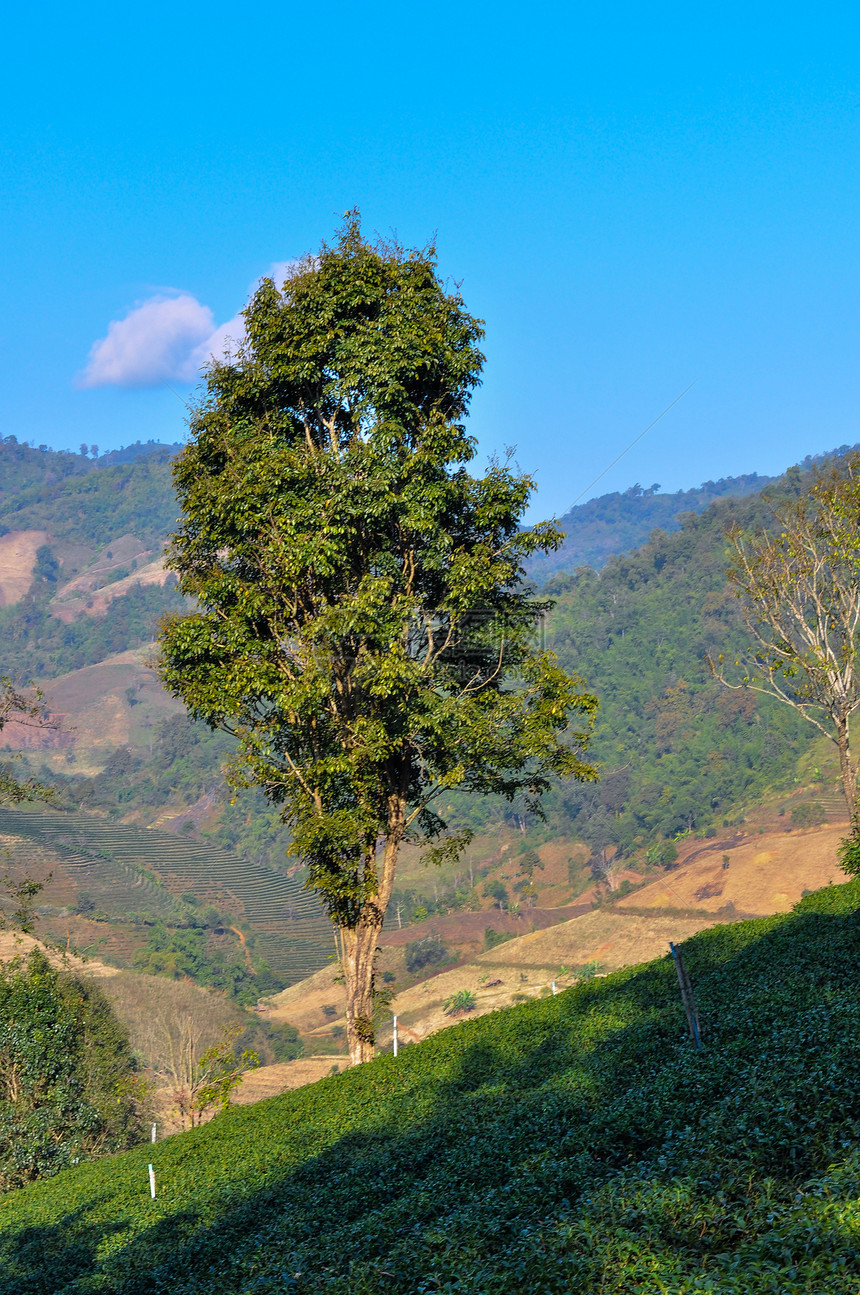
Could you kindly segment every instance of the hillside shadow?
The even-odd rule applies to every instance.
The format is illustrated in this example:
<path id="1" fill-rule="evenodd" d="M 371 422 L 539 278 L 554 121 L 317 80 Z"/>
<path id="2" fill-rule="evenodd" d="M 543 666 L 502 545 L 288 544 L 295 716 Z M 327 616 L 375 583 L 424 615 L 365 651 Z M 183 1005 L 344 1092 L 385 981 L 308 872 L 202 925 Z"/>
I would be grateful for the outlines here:
<path id="1" fill-rule="evenodd" d="M 606 987 L 596 984 L 471 1023 L 394 1058 L 384 1057 L 371 1074 L 350 1073 L 332 1082 L 353 1084 L 369 1127 L 347 1132 L 295 1168 L 270 1173 L 264 1184 L 250 1191 L 240 1181 L 207 1197 L 205 1187 L 205 1137 L 187 1152 L 200 1158 L 201 1203 L 141 1226 L 114 1258 L 110 1247 L 131 1222 L 128 1199 L 116 1200 L 127 1217 L 97 1224 L 92 1205 L 80 1206 L 52 1223 L 4 1228 L 0 1213 L 0 1293 L 97 1292 L 137 1295 L 165 1292 L 351 1292 L 481 1291 L 483 1286 L 442 1285 L 437 1273 L 455 1273 L 460 1262 L 485 1267 L 489 1289 L 530 1291 L 526 1274 L 518 1285 L 490 1284 L 489 1272 L 528 1232 L 553 1256 L 561 1224 L 576 1231 L 581 1210 L 592 1210 L 620 1175 L 637 1173 L 641 1198 L 637 1227 L 661 1252 L 708 1257 L 724 1244 L 717 1234 L 688 1235 L 663 1189 L 670 1174 L 689 1173 L 689 1191 L 701 1195 L 705 1161 L 690 1133 L 691 1163 L 676 1158 L 675 1169 L 658 1168 L 678 1130 L 667 1126 L 666 1110 L 688 1112 L 693 1127 L 728 1099 L 742 1072 L 741 1051 L 751 1049 L 757 1066 L 773 1052 L 779 1005 L 770 1013 L 769 1032 L 736 1038 L 737 1021 L 761 992 L 763 968 L 785 996 L 785 1027 L 790 1027 L 792 985 L 811 998 L 847 984 L 860 950 L 860 927 L 855 917 L 806 911 L 738 948 L 730 928 L 718 928 L 690 946 L 688 961 L 700 1002 L 706 1046 L 699 1054 L 683 1039 L 683 1015 L 671 960 L 663 959 Z M 743 1133 L 747 1169 L 772 1182 L 776 1199 L 791 1199 L 798 1176 L 824 1171 L 831 1148 L 798 1131 L 794 1149 Z M 821 1100 L 822 1093 L 803 1090 L 804 1075 L 833 1043 L 822 1026 L 805 1036 L 796 1100 Z M 596 1260 L 580 1245 L 558 1250 L 560 1291 L 588 1290 L 575 1273 Z M 847 1077 L 831 1096 L 848 1124 L 860 1118 L 860 1103 Z M 824 1254 L 844 1250 L 847 1233 L 833 1218 L 819 1228 L 816 1243 Z M 744 1129 L 773 1099 L 760 1076 L 744 1111 Z M 385 1122 L 374 1103 L 389 1103 L 400 1065 L 405 1085 L 395 1124 Z M 251 1281 L 252 1265 L 264 1257 L 264 1270 Z M 421 1084 L 423 1057 L 434 1059 Z M 816 963 L 808 955 L 816 948 L 828 954 Z M 170 1207 L 168 1197 L 153 1204 L 153 1212 Z M 727 1162 L 742 1155 L 726 1143 Z M 143 1195 L 134 1212 L 150 1209 Z M 422 1113 L 410 1121 L 410 1103 Z"/>

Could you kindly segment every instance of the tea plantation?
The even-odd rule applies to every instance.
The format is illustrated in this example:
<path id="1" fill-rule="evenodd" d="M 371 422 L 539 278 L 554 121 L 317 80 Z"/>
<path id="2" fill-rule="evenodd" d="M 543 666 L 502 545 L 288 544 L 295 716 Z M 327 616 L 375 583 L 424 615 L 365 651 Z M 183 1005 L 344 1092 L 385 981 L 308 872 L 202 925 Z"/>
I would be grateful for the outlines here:
<path id="1" fill-rule="evenodd" d="M 76 1168 L 5 1198 L 0 1207 L 0 1292 L 45 1293 L 312 1295 L 441 1292 L 475 1295 L 659 1295 L 714 1291 L 726 1295 L 842 1295 L 860 1290 L 860 995 L 860 882 L 810 895 L 791 915 L 715 928 L 686 943 L 685 955 L 699 1005 L 705 1047 L 697 1053 L 688 1038 L 670 957 L 449 1029 L 414 1047 L 294 1093 L 220 1115 L 208 1126 L 138 1150 Z M 148 1161 L 156 1167 L 157 1199 L 149 1199 Z"/>
<path id="2" fill-rule="evenodd" d="M 0 809 L 0 830 L 48 846 L 58 853 L 100 908 L 111 916 L 143 910 L 158 918 L 180 915 L 183 907 L 174 897 L 188 890 L 213 903 L 225 896 L 236 903 L 255 931 L 257 948 L 284 983 L 295 983 L 326 965 L 334 948 L 331 924 L 314 896 L 303 888 L 302 881 L 208 843 L 155 830 L 114 823 L 85 814 Z M 153 873 L 164 885 L 154 886 L 145 874 Z"/>

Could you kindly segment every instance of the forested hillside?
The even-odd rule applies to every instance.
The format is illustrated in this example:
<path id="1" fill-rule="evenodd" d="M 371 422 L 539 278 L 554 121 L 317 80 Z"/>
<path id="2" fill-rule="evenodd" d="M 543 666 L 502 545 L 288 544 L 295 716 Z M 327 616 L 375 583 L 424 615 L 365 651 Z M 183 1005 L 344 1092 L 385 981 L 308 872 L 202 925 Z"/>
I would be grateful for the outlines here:
<path id="1" fill-rule="evenodd" d="M 93 459 L 80 454 L 33 448 L 9 436 L 0 442 L 0 533 L 33 529 L 49 531 L 54 542 L 102 547 L 130 531 L 150 547 L 162 543 L 176 518 L 169 462 L 180 446 L 154 443 L 139 444 Z"/>
<path id="2" fill-rule="evenodd" d="M 175 516 L 169 461 L 178 446 L 138 445 L 97 458 L 33 448 L 8 437 L 0 443 L 0 586 L 0 635 L 3 643 L 2 670 L 44 681 L 153 640 L 160 615 L 181 605 L 164 577 L 133 579 L 137 569 L 157 563 Z M 57 606 L 57 595 L 78 583 L 86 587 L 82 605 Z M 111 585 L 109 615 L 92 606 L 92 594 Z M 29 562 L 30 570 L 9 571 L 16 563 Z M 110 545 L 122 540 L 125 546 L 114 555 Z M 4 578 L 12 575 L 13 588 L 5 588 Z"/>
<path id="3" fill-rule="evenodd" d="M 612 555 L 637 548 L 645 542 L 652 531 L 658 528 L 671 532 L 679 528 L 681 514 L 704 511 L 716 499 L 728 497 L 741 498 L 761 492 L 774 478 L 752 474 L 706 482 L 697 488 L 669 493 L 661 493 L 659 483 L 644 489 L 638 483 L 623 492 L 614 492 L 593 498 L 572 508 L 557 520 L 557 524 L 566 536 L 563 546 L 555 552 L 534 555 L 529 561 L 529 574 L 541 583 L 556 572 L 572 570 L 584 564 L 599 570 Z"/>
<path id="4" fill-rule="evenodd" d="M 744 808 L 769 789 L 791 789 L 799 758 L 814 747 L 817 734 L 791 710 L 750 691 L 729 691 L 710 677 L 706 653 L 730 653 L 744 640 L 736 603 L 726 584 L 728 524 L 764 529 L 772 523 L 771 503 L 783 492 L 804 490 L 809 476 L 797 467 L 759 496 L 714 501 L 702 514 L 686 514 L 674 535 L 658 530 L 641 548 L 610 559 L 599 572 L 587 567 L 553 576 L 541 591 L 556 601 L 545 625 L 546 639 L 566 668 L 578 672 L 599 696 L 600 705 L 591 752 L 602 773 L 598 783 L 558 785 L 545 799 L 547 824 L 530 823 L 535 840 L 566 834 L 586 841 L 596 854 L 609 847 L 629 856 L 652 849 L 652 858 L 662 858 L 659 841 L 742 817 Z M 459 807 L 463 818 L 477 828 L 518 810 L 488 803 Z"/>
<path id="5" fill-rule="evenodd" d="M 606 561 L 600 570 L 581 566 L 556 573 L 544 590 L 556 601 L 545 623 L 546 642 L 582 677 L 601 702 L 591 753 L 601 769 L 599 783 L 558 785 L 545 799 L 548 821 L 544 825 L 522 813 L 522 807 L 491 798 L 453 801 L 454 818 L 491 833 L 501 820 L 526 830 L 529 845 L 552 837 L 587 842 L 596 856 L 608 850 L 635 859 L 669 857 L 660 844 L 686 831 L 700 832 L 743 816 L 744 807 L 773 787 L 791 789 L 799 757 L 811 750 L 814 734 L 788 710 L 743 692 L 728 693 L 708 676 L 705 652 L 731 650 L 741 634 L 732 597 L 727 593 L 725 525 L 767 526 L 772 492 L 801 490 L 803 469 L 794 469 L 764 493 L 718 498 L 698 514 L 688 511 L 674 533 L 659 529 L 641 547 Z M 169 817 L 221 845 L 282 868 L 287 837 L 260 795 L 245 793 L 232 805 L 223 804 L 223 766 L 231 744 L 156 705 L 143 665 L 121 667 L 126 672 L 115 685 L 80 670 L 152 640 L 161 614 L 182 604 L 169 582 L 147 584 L 137 578 L 154 567 L 175 512 L 170 485 L 169 447 L 133 447 L 132 461 L 84 458 L 0 442 L 0 522 L 17 528 L 37 527 L 48 539 L 39 549 L 28 593 L 0 611 L 5 669 L 26 673 L 47 684 L 62 675 L 63 711 L 73 707 L 75 696 L 84 710 L 73 716 L 70 751 L 53 759 L 52 770 L 70 804 L 143 824 Z M 682 496 L 662 496 L 637 490 L 592 501 L 578 512 L 597 520 L 619 542 Z M 87 734 L 87 714 L 93 711 L 92 689 L 113 687 L 111 726 L 99 721 L 99 732 Z M 751 491 L 762 480 L 746 476 L 685 493 L 684 501 L 707 503 L 708 491 Z M 121 670 L 105 667 L 104 676 L 120 679 Z M 85 742 L 101 743 L 83 760 Z M 107 733 L 116 732 L 115 745 L 105 745 Z"/>

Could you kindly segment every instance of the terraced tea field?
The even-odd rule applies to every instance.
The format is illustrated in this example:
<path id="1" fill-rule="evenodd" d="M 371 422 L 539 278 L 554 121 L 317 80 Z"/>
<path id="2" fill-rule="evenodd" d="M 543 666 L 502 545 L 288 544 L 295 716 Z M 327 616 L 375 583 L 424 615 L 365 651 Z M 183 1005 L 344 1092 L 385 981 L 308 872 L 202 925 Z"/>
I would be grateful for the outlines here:
<path id="1" fill-rule="evenodd" d="M 247 920 L 255 931 L 256 947 L 276 973 L 292 984 L 324 966 L 334 950 L 332 928 L 316 900 L 296 879 L 199 840 L 135 826 L 118 824 L 84 814 L 0 810 L 0 832 L 23 843 L 11 853 L 26 862 L 26 841 L 55 854 L 76 881 L 79 892 L 86 892 L 99 910 L 116 917 L 143 912 L 166 918 L 179 916 L 184 908 L 177 896 L 191 891 L 204 903 L 212 903 Z"/>

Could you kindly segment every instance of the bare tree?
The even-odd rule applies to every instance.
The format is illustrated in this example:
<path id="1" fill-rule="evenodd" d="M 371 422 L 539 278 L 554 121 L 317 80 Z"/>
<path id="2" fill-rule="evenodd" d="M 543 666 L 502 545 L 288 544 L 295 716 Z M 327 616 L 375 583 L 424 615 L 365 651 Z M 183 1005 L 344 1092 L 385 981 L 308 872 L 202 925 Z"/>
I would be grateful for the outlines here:
<path id="1" fill-rule="evenodd" d="M 614 847 L 605 845 L 598 850 L 594 850 L 589 861 L 591 872 L 595 879 L 606 884 L 610 892 L 614 892 L 618 889 L 620 882 L 620 875 L 624 870 L 624 861 Z"/>
<path id="2" fill-rule="evenodd" d="M 808 494 L 784 501 L 774 507 L 775 530 L 749 535 L 737 528 L 729 532 L 735 560 L 727 575 L 741 603 L 742 615 L 753 641 L 749 651 L 734 662 L 744 673 L 727 678 L 724 657 L 708 660 L 714 674 L 726 687 L 746 688 L 773 696 L 792 707 L 838 748 L 842 786 L 854 831 L 858 829 L 857 765 L 851 749 L 849 721 L 860 704 L 860 672 L 858 668 L 858 627 L 860 623 L 860 453 L 845 456 L 825 470 L 817 472 Z"/>
<path id="3" fill-rule="evenodd" d="M 223 1107 L 245 1071 L 259 1064 L 256 1055 L 248 1051 L 237 1053 L 234 1046 L 244 1026 L 243 1013 L 219 994 L 190 983 L 125 971 L 104 981 L 104 990 L 129 1030 L 132 1046 L 157 1083 L 169 1090 L 179 1126 L 185 1128 L 202 1122 L 213 1105 Z"/>

